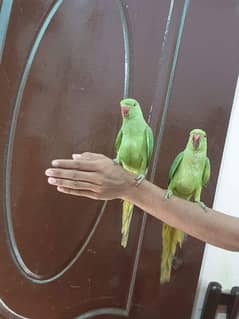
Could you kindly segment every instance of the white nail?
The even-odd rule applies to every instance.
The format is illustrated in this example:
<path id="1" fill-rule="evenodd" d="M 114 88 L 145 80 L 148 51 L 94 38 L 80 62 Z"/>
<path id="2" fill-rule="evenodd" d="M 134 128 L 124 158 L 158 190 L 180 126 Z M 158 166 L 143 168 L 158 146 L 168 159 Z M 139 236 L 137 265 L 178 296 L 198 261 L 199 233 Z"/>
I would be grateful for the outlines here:
<path id="1" fill-rule="evenodd" d="M 73 159 L 79 159 L 77 158 L 81 157 L 81 154 L 74 154 L 72 155 Z"/>

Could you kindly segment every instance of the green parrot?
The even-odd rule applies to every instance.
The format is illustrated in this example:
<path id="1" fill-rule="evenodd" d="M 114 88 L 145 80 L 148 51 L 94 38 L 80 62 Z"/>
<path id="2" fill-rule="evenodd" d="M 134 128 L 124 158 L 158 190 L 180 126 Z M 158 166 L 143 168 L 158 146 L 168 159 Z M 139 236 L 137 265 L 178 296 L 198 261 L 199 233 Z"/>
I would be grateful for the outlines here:
<path id="1" fill-rule="evenodd" d="M 177 196 L 186 200 L 190 200 L 193 198 L 206 212 L 206 207 L 204 203 L 200 201 L 202 188 L 208 184 L 210 177 L 210 162 L 207 156 L 207 133 L 200 129 L 193 129 L 190 133 L 186 148 L 178 154 L 170 168 L 169 177 L 168 188 L 165 195 L 165 199 L 169 199 L 173 195 Z M 162 235 L 162 246 L 161 269 L 161 277 L 160 279 L 161 283 L 169 282 L 171 277 L 172 262 L 176 252 L 177 244 L 182 248 L 184 237 L 184 233 L 166 224 L 163 224 Z"/>
<path id="2" fill-rule="evenodd" d="M 137 175 L 135 179 L 136 181 L 136 185 L 139 185 L 143 180 L 146 174 L 152 154 L 154 141 L 153 134 L 151 129 L 145 120 L 139 103 L 135 99 L 127 98 L 120 102 L 122 118 L 122 125 L 117 135 L 115 143 L 116 157 L 113 161 L 123 166 L 124 169 Z M 123 203 L 122 221 L 121 234 L 122 234 L 121 245 L 125 248 L 127 245 L 129 232 L 133 211 L 133 204 L 125 200 Z"/>

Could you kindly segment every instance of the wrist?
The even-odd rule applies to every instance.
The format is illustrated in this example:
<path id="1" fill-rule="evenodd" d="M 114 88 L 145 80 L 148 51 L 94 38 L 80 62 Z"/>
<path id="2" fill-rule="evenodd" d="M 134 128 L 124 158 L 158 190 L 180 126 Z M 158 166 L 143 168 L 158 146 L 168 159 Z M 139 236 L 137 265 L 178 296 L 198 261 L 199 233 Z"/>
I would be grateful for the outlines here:
<path id="1" fill-rule="evenodd" d="M 141 205 L 145 200 L 145 195 L 147 198 L 149 184 L 151 184 L 150 182 L 145 179 L 139 184 L 137 186 L 137 182 L 135 179 L 137 175 L 130 173 L 128 173 L 126 179 L 126 186 L 124 189 L 124 193 L 123 193 L 121 198 L 124 200 L 130 201 L 132 203 L 138 206 L 142 206 Z"/>
<path id="2" fill-rule="evenodd" d="M 145 179 L 137 187 L 135 180 L 134 181 L 135 176 L 134 176 L 129 179 L 126 189 L 125 187 L 125 191 L 122 197 L 123 200 L 131 201 L 130 202 L 144 210 L 153 215 L 155 215 L 155 207 L 158 207 L 157 208 L 162 204 L 165 191 L 165 190 Z"/>
<path id="3" fill-rule="evenodd" d="M 137 188 L 135 179 L 136 175 L 127 171 L 124 171 L 124 185 L 121 193 L 120 196 L 121 199 L 129 201 L 133 201 L 133 199 L 135 196 L 135 192 L 137 192 Z"/>

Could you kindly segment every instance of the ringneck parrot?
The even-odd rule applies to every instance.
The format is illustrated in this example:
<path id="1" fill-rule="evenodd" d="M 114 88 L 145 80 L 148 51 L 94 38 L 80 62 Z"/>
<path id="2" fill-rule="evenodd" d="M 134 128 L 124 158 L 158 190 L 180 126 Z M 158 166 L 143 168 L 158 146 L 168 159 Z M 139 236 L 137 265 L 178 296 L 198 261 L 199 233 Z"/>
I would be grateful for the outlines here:
<path id="1" fill-rule="evenodd" d="M 200 129 L 193 129 L 190 133 L 187 144 L 184 150 L 177 155 L 170 168 L 169 175 L 168 188 L 165 195 L 165 201 L 173 195 L 177 196 L 186 200 L 192 200 L 192 197 L 206 212 L 206 206 L 200 200 L 202 188 L 208 184 L 210 177 L 210 162 L 207 156 L 207 133 Z M 163 224 L 162 235 L 162 246 L 161 269 L 161 283 L 169 282 L 171 277 L 172 262 L 176 252 L 177 244 L 182 248 L 184 237 L 184 233 L 180 230 L 178 230 L 166 224 Z"/>
<path id="2" fill-rule="evenodd" d="M 130 98 L 121 100 L 120 104 L 122 117 L 122 125 L 117 135 L 115 143 L 116 156 L 115 163 L 122 165 L 124 169 L 135 174 L 136 174 L 136 185 L 141 183 L 147 173 L 147 171 L 152 154 L 154 141 L 152 130 L 145 120 L 139 103 L 137 100 Z M 123 203 L 122 219 L 121 234 L 122 234 L 121 245 L 125 248 L 127 245 L 129 232 L 133 211 L 133 204 L 125 200 Z"/>

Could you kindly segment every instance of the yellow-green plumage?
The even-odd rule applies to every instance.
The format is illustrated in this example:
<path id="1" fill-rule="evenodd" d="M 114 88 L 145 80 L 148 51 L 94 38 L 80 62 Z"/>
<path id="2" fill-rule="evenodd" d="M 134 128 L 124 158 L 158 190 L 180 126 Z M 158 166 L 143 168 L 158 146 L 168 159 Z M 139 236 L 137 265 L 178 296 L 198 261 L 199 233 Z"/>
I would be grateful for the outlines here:
<path id="1" fill-rule="evenodd" d="M 153 149 L 153 137 L 152 130 L 144 119 L 139 103 L 133 99 L 125 99 L 120 102 L 123 119 L 122 125 L 115 142 L 115 146 L 117 155 L 117 159 L 124 169 L 137 175 L 145 175 L 149 164 Z M 132 220 L 133 206 L 130 202 L 124 200 L 123 205 L 122 220 L 121 235 L 122 233 L 121 245 L 125 248 L 127 245 L 131 220 Z M 125 110 L 125 109 L 127 109 L 127 115 Z"/>
<path id="2" fill-rule="evenodd" d="M 133 204 L 132 204 L 128 201 L 124 201 L 123 204 L 122 218 L 121 235 L 122 235 L 121 244 L 124 248 L 126 248 L 128 241 L 128 240 L 130 225 L 133 213 Z"/>
<path id="3" fill-rule="evenodd" d="M 179 153 L 175 159 L 170 169 L 168 189 L 166 195 L 166 199 L 173 195 L 177 196 L 186 200 L 191 200 L 193 197 L 195 202 L 198 202 L 204 209 L 205 205 L 200 200 L 202 187 L 207 185 L 210 177 L 210 162 L 207 156 L 207 139 L 206 134 L 203 130 L 195 129 L 190 132 L 190 134 L 188 142 L 184 151 Z M 182 248 L 184 237 L 184 233 L 180 230 L 178 230 L 166 224 L 163 224 L 162 235 L 162 246 L 161 269 L 161 283 L 169 282 L 171 277 L 172 265 L 173 257 L 175 256 L 177 245 Z"/>

